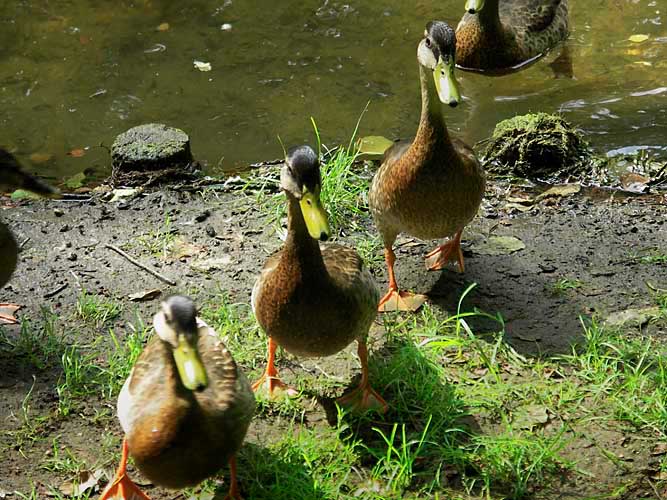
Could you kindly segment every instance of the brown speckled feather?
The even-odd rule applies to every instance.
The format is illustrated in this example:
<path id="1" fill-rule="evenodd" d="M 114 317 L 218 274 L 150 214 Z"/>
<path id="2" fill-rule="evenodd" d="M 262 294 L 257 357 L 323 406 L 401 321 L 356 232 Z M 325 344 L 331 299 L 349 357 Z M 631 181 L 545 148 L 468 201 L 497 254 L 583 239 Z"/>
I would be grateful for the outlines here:
<path id="1" fill-rule="evenodd" d="M 427 112 L 425 106 L 417 135 L 411 143 L 401 142 L 394 144 L 385 154 L 383 162 L 373 180 L 369 195 L 371 212 L 387 247 L 391 247 L 399 232 L 405 232 L 422 239 L 442 238 L 452 236 L 474 218 L 482 198 L 485 184 L 484 174 L 471 148 L 459 140 L 450 138 L 441 115 Z M 424 70 L 420 68 L 423 88 L 423 99 L 428 100 L 428 94 L 425 90 L 426 80 Z"/>
<path id="2" fill-rule="evenodd" d="M 182 387 L 170 347 L 155 335 L 140 356 L 119 399 L 119 416 L 125 430 L 130 452 L 141 472 L 156 484 L 170 488 L 181 488 L 199 483 L 219 470 L 240 447 L 254 412 L 255 402 L 249 384 L 224 345 L 211 328 L 200 322 L 198 348 L 209 379 L 209 386 L 201 392 L 192 392 Z"/>
<path id="3" fill-rule="evenodd" d="M 567 38 L 569 32 L 568 25 L 568 0 L 502 0 L 498 3 L 488 0 L 482 12 L 475 14 L 465 14 L 457 27 L 457 64 L 464 69 L 495 70 L 508 69 L 545 54 L 559 42 Z M 491 15 L 489 11 L 497 9 L 497 14 Z"/>
<path id="4" fill-rule="evenodd" d="M 290 232 L 284 247 L 267 261 L 254 287 L 252 302 L 257 320 L 268 335 L 289 352 L 301 356 L 326 356 L 340 351 L 352 341 L 365 338 L 376 313 L 379 291 L 372 276 L 355 250 L 348 247 L 332 244 L 320 246 L 302 228 Z M 303 219 L 297 204 L 290 206 L 290 223 L 300 227 L 303 223 Z"/>

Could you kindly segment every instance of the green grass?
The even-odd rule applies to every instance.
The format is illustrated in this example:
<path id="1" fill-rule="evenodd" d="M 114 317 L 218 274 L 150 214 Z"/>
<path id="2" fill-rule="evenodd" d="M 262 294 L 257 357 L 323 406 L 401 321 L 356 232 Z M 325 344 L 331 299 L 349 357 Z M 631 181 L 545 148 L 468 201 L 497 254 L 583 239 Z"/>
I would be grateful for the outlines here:
<path id="1" fill-rule="evenodd" d="M 320 168 L 322 180 L 321 200 L 328 214 L 330 223 L 333 228 L 359 229 L 359 221 L 368 211 L 367 193 L 370 179 L 358 169 L 354 167 L 359 158 L 359 150 L 355 140 L 361 117 L 361 115 L 347 146 L 341 145 L 330 147 L 323 144 L 315 120 L 311 119 L 316 138 L 316 149 L 320 158 Z M 278 226 L 287 215 L 285 195 L 281 192 L 275 193 L 278 185 L 275 175 L 258 184 L 255 178 L 249 179 L 245 190 L 254 191 L 254 200 L 271 225 Z"/>
<path id="2" fill-rule="evenodd" d="M 173 247 L 176 237 L 176 229 L 173 229 L 169 213 L 166 213 L 164 222 L 160 227 L 144 235 L 138 237 L 136 242 L 152 255 L 163 259 L 167 258 L 169 252 Z"/>
<path id="3" fill-rule="evenodd" d="M 563 278 L 556 281 L 551 286 L 551 290 L 554 295 L 561 295 L 565 294 L 568 290 L 575 290 L 580 288 L 584 285 L 581 281 L 576 279 Z"/>
<path id="4" fill-rule="evenodd" d="M 81 319 L 97 328 L 101 327 L 117 318 L 122 313 L 122 304 L 112 299 L 99 295 L 92 294 L 84 290 L 82 291 L 77 300 L 77 313 Z"/>

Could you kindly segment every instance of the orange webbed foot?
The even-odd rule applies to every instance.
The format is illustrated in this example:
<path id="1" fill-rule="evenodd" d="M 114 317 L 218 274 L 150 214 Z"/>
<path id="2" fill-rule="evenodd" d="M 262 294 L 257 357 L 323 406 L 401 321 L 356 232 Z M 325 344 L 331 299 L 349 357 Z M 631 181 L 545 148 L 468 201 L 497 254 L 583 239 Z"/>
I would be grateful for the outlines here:
<path id="1" fill-rule="evenodd" d="M 465 269 L 463 255 L 460 245 L 460 241 L 461 233 L 459 232 L 450 240 L 437 247 L 432 251 L 426 255 L 425 264 L 427 270 L 435 271 L 436 270 L 441 270 L 447 267 L 450 262 L 454 262 L 458 263 L 459 272 L 463 273 Z"/>
<path id="2" fill-rule="evenodd" d="M 123 440 L 122 455 L 120 463 L 114 479 L 110 482 L 102 493 L 99 500 L 150 500 L 150 498 L 141 491 L 137 485 L 133 483 L 126 473 L 126 466 L 129 454 L 129 448 L 126 440 Z"/>
<path id="3" fill-rule="evenodd" d="M 265 372 L 257 381 L 252 384 L 252 391 L 263 393 L 268 395 L 269 399 L 278 399 L 285 396 L 292 397 L 298 395 L 298 391 L 281 381 L 277 374 L 274 375 L 270 375 Z"/>
<path id="4" fill-rule="evenodd" d="M 117 477 L 109 484 L 100 497 L 100 500 L 150 500 L 150 498 L 140 490 L 138 486 L 131 481 L 124 473 L 121 477 Z"/>
<path id="5" fill-rule="evenodd" d="M 368 384 L 363 386 L 361 385 L 346 395 L 339 397 L 336 401 L 340 406 L 356 413 L 362 413 L 371 410 L 381 413 L 385 413 L 388 409 L 388 405 L 384 399 Z"/>
<path id="6" fill-rule="evenodd" d="M 384 297 L 380 301 L 378 307 L 378 312 L 403 311 L 415 312 L 427 301 L 427 296 L 422 294 L 416 294 L 409 292 L 390 289 Z"/>

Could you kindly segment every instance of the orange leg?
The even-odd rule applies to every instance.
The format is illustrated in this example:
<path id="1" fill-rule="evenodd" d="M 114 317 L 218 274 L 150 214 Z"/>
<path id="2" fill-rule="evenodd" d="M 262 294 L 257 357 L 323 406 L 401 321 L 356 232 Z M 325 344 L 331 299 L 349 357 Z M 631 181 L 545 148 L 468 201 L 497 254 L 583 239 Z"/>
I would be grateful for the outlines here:
<path id="1" fill-rule="evenodd" d="M 268 343 L 267 365 L 264 373 L 252 386 L 252 390 L 256 392 L 261 388 L 265 387 L 270 398 L 274 396 L 274 391 L 285 392 L 290 396 L 296 395 L 297 391 L 291 388 L 279 379 L 274 363 L 275 359 L 275 352 L 277 348 L 277 343 L 269 336 Z"/>
<path id="2" fill-rule="evenodd" d="M 394 266 L 396 258 L 392 248 L 388 247 L 385 250 L 385 259 L 387 266 L 389 278 L 389 290 L 381 300 L 378 305 L 378 311 L 383 312 L 394 311 L 398 310 L 403 311 L 416 311 L 426 300 L 426 296 L 403 291 L 399 291 L 394 272 Z"/>
<path id="3" fill-rule="evenodd" d="M 460 230 L 449 240 L 435 248 L 435 249 L 426 255 L 426 268 L 429 270 L 440 270 L 446 267 L 449 262 L 458 262 L 459 272 L 463 273 L 465 268 L 462 251 L 460 246 L 462 231 Z"/>
<path id="4" fill-rule="evenodd" d="M 349 409 L 354 412 L 361 412 L 373 409 L 383 413 L 387 411 L 388 407 L 386 402 L 370 385 L 368 371 L 368 353 L 366 341 L 358 341 L 358 355 L 361 363 L 362 373 L 361 380 L 358 387 L 348 394 L 337 399 L 338 404 Z"/>
<path id="5" fill-rule="evenodd" d="M 230 471 L 230 488 L 228 493 L 224 500 L 243 500 L 238 489 L 236 462 L 236 457 L 232 456 L 229 461 Z"/>
<path id="6" fill-rule="evenodd" d="M 100 496 L 100 500 L 150 500 L 129 478 L 126 474 L 126 468 L 129 451 L 126 439 L 124 439 L 123 444 L 121 461 L 114 478 L 107 486 Z"/>

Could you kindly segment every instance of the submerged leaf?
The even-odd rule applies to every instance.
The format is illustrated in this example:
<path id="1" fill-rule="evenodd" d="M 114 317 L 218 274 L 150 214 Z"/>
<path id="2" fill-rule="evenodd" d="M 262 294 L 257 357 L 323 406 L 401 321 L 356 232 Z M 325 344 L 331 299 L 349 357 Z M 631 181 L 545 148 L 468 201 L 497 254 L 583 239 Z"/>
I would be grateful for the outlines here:
<path id="1" fill-rule="evenodd" d="M 360 154 L 378 156 L 383 155 L 386 150 L 393 145 L 394 142 L 382 136 L 367 136 L 361 138 L 357 141 L 357 145 Z"/>
<path id="2" fill-rule="evenodd" d="M 634 43 L 640 43 L 645 41 L 649 39 L 649 36 L 645 34 L 633 34 L 635 35 L 630 36 L 628 40 Z"/>
<path id="3" fill-rule="evenodd" d="M 66 186 L 71 189 L 76 189 L 82 187 L 86 178 L 85 172 L 79 172 L 65 181 Z"/>
<path id="4" fill-rule="evenodd" d="M 482 255 L 496 256 L 503 255 L 508 255 L 526 248 L 526 245 L 518 238 L 511 236 L 498 236 L 492 235 L 484 241 L 474 243 L 472 247 L 472 252 Z"/>

